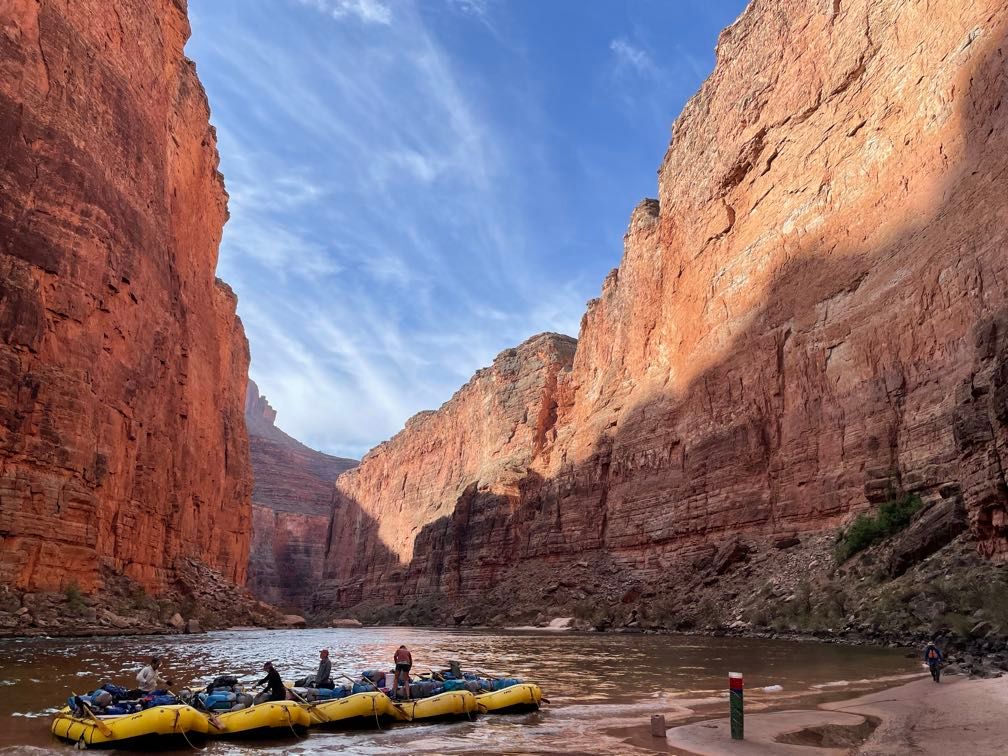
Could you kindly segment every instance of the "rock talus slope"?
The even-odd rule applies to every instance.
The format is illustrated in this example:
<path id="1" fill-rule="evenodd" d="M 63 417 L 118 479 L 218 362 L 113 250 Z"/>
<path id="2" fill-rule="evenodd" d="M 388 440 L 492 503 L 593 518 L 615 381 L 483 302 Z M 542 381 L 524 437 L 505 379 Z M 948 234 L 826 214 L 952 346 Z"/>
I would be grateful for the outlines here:
<path id="1" fill-rule="evenodd" d="M 295 440 L 274 425 L 276 412 L 250 379 L 245 408 L 251 459 L 255 480 L 252 495 L 252 537 L 248 567 L 248 588 L 265 601 L 300 611 L 304 609 L 323 572 L 330 518 L 333 506 L 333 483 L 339 475 L 357 464 L 356 460 L 336 457 L 316 451 Z"/>
<path id="2" fill-rule="evenodd" d="M 587 308 L 571 370 L 558 370 L 548 403 L 549 433 L 514 435 L 489 412 L 475 418 L 454 400 L 367 455 L 357 473 L 340 479 L 321 606 L 437 594 L 485 592 L 508 565 L 533 562 L 558 566 L 601 553 L 643 580 L 682 573 L 735 537 L 762 541 L 828 529 L 899 490 L 963 510 L 979 552 L 999 560 L 1008 556 L 1008 301 L 1008 206 L 1003 188 L 1008 166 L 1008 23 L 1000 0 L 929 2 L 922 0 L 755 0 L 719 40 L 716 69 L 680 115 L 659 172 L 658 199 L 643 201 L 632 213 L 622 261 Z M 459 396 L 480 387 L 487 408 L 516 384 L 503 374 L 491 382 L 478 376 Z"/>
<path id="3" fill-rule="evenodd" d="M 124 574 L 157 592 L 171 580 L 176 559 L 195 556 L 234 582 L 244 583 L 249 544 L 251 473 L 242 413 L 249 355 L 232 290 L 213 276 L 227 203 L 205 94 L 183 49 L 190 32 L 184 3 L 168 0 L 116 2 L 11 0 L 0 6 L 0 583 L 23 589 L 59 590 L 74 581 L 88 592 L 100 586 L 104 569 Z"/>

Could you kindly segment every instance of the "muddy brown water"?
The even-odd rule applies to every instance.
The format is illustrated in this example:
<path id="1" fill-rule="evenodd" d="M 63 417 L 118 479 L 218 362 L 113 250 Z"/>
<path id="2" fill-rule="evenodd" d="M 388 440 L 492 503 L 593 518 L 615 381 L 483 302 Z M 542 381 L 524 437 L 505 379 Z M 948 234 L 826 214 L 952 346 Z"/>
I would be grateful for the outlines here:
<path id="1" fill-rule="evenodd" d="M 286 680 L 314 671 L 319 648 L 330 648 L 334 673 L 386 667 L 400 642 L 412 648 L 416 671 L 460 659 L 464 668 L 517 676 L 540 684 L 550 703 L 538 713 L 519 715 L 483 715 L 471 722 L 399 724 L 388 729 L 344 732 L 313 729 L 303 738 L 248 742 L 207 741 L 204 750 L 209 755 L 257 752 L 312 754 L 336 749 L 358 754 L 449 753 L 647 753 L 640 737 L 626 737 L 633 728 L 646 727 L 652 713 L 667 713 L 685 705 L 714 713 L 727 708 L 726 678 L 729 670 L 745 673 L 747 706 L 753 709 L 824 691 L 853 691 L 921 671 L 919 663 L 899 650 L 768 640 L 711 637 L 385 628 L 227 631 L 195 636 L 68 639 L 13 639 L 0 641 L 0 754 L 73 750 L 50 735 L 51 716 L 71 692 L 86 692 L 108 680 L 131 688 L 146 656 L 164 655 L 168 674 L 179 687 L 204 683 L 217 674 L 232 673 L 254 682 L 263 661 L 271 658 Z M 781 691 L 762 691 L 766 686 L 781 686 Z"/>

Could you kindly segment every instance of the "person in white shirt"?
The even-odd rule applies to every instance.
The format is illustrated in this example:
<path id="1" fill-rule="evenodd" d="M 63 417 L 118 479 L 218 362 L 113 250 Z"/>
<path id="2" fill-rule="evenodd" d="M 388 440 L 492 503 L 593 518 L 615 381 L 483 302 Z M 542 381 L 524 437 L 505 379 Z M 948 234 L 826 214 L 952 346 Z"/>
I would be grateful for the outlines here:
<path id="1" fill-rule="evenodd" d="M 157 656 L 153 656 L 150 661 L 150 664 L 144 667 L 137 675 L 138 689 L 146 693 L 151 693 L 171 684 L 171 680 L 164 679 L 159 675 L 157 671 L 160 666 L 161 659 Z"/>

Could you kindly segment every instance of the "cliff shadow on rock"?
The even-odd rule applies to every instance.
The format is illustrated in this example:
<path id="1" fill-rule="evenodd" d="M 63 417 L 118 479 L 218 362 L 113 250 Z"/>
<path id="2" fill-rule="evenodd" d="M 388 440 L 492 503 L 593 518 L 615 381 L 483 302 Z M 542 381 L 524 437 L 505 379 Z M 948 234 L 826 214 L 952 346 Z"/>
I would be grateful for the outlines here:
<path id="1" fill-rule="evenodd" d="M 628 625 L 659 602 L 670 615 L 707 614 L 718 622 L 750 622 L 739 615 L 765 587 L 768 606 L 820 602 L 808 580 L 820 577 L 835 589 L 831 548 L 835 529 L 849 517 L 899 491 L 920 495 L 927 506 L 964 506 L 971 531 L 951 543 L 960 573 L 989 574 L 970 549 L 1000 560 L 1008 553 L 1006 465 L 1008 461 L 1008 269 L 1008 214 L 1002 189 L 1008 166 L 1008 121 L 1005 108 L 1005 26 L 966 40 L 978 62 L 950 78 L 948 128 L 920 159 L 921 175 L 911 177 L 863 171 L 860 180 L 875 183 L 874 200 L 850 205 L 835 196 L 805 227 L 774 228 L 777 265 L 755 309 L 737 323 L 715 357 L 693 361 L 675 377 L 637 390 L 626 411 L 610 402 L 584 408 L 599 433 L 578 453 L 577 427 L 565 439 L 572 461 L 525 474 L 516 499 L 467 488 L 451 514 L 426 525 L 416 538 L 413 562 L 395 566 L 396 579 L 346 561 L 330 574 L 350 575 L 365 591 L 341 598 L 389 597 L 381 586 L 395 585 L 395 595 L 439 596 L 443 619 L 460 614 L 471 624 L 509 613 L 521 588 L 545 611 L 566 612 L 580 603 L 615 605 Z M 657 210 L 652 242 L 663 259 L 693 267 L 716 282 L 717 244 L 729 244 L 746 220 L 739 210 L 732 228 L 704 243 L 702 255 L 682 245 L 683 220 Z M 581 343 L 623 283 L 615 274 L 583 323 Z M 867 604 L 847 606 L 857 623 L 870 623 L 882 589 Z M 559 425 L 569 421 L 580 386 L 572 386 L 573 402 L 560 410 Z M 899 590 L 917 591 L 912 568 Z M 910 133 L 898 150 L 920 149 Z M 713 284 L 704 304 L 716 305 L 719 293 Z M 829 196 L 828 173 L 817 192 Z M 850 139 L 866 128 L 855 122 Z M 371 526 L 356 535 L 375 537 Z M 719 579 L 730 572 L 734 587 Z M 567 451 L 551 448 L 554 460 Z"/>

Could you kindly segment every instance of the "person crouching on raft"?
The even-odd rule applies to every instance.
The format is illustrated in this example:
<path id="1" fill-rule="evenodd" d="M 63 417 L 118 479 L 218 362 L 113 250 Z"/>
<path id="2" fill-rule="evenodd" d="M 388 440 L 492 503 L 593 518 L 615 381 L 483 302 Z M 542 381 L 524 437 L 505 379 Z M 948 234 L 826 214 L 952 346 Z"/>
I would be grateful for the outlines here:
<path id="1" fill-rule="evenodd" d="M 256 683 L 256 685 L 267 685 L 266 689 L 256 696 L 255 703 L 257 704 L 269 701 L 279 701 L 286 700 L 287 696 L 287 692 L 285 687 L 279 674 L 274 667 L 271 662 L 267 661 L 263 666 L 263 670 L 267 673 L 265 677 Z"/>
<path id="2" fill-rule="evenodd" d="M 928 643 L 924 653 L 924 659 L 935 682 L 939 682 L 941 669 L 943 661 L 942 653 L 933 641 Z"/>
<path id="3" fill-rule="evenodd" d="M 402 679 L 405 692 L 402 698 L 409 698 L 410 672 L 413 660 L 410 652 L 405 645 L 401 645 L 396 651 L 394 655 L 395 670 L 394 681 L 394 689 L 399 696 L 400 684 L 400 679 Z"/>
<path id="4" fill-rule="evenodd" d="M 144 695 L 152 693 L 162 693 L 166 692 L 164 689 L 172 684 L 171 680 L 162 678 L 158 673 L 161 660 L 160 656 L 152 656 L 148 665 L 144 667 L 137 675 L 138 690 Z"/>

